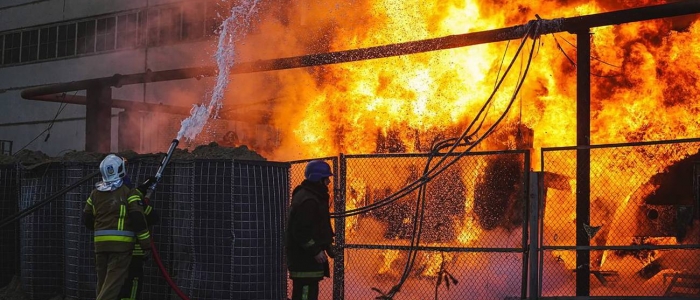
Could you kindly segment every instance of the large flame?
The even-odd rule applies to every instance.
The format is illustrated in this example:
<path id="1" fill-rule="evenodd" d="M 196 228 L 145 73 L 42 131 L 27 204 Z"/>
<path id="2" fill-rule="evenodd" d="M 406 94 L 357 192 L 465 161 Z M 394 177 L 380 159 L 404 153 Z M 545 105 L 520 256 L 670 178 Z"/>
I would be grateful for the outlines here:
<path id="1" fill-rule="evenodd" d="M 420 151 L 418 144 L 441 134 L 452 135 L 470 122 L 493 89 L 507 47 L 506 62 L 510 59 L 519 41 L 513 41 L 454 49 L 399 57 L 236 77 L 226 103 L 230 108 L 240 104 L 272 99 L 263 120 L 281 132 L 278 146 L 261 149 L 271 158 L 282 160 L 350 153 L 369 153 L 377 151 L 377 138 L 395 131 L 409 153 Z M 271 10 L 241 47 L 241 61 L 351 49 L 445 36 L 522 24 L 538 15 L 544 18 L 566 17 L 659 3 L 664 1 L 625 1 L 613 6 L 607 1 L 547 1 L 543 3 L 527 1 L 386 1 L 297 1 L 282 10 Z M 695 115 L 699 108 L 695 99 L 700 89 L 698 78 L 700 55 L 692 45 L 698 42 L 700 25 L 694 18 L 649 21 L 592 29 L 593 61 L 592 98 L 591 143 L 604 143 L 692 137 L 699 128 Z M 542 36 L 525 86 L 506 122 L 523 124 L 535 130 L 534 147 L 575 145 L 575 67 L 559 48 L 570 58 L 576 59 L 575 36 L 565 33 Z M 487 124 L 500 115 L 508 101 L 520 67 L 517 62 L 511 77 L 489 111 Z"/>
<path id="2" fill-rule="evenodd" d="M 397 57 L 317 67 L 234 76 L 225 107 L 267 111 L 262 115 L 251 112 L 244 121 L 254 124 L 264 123 L 279 132 L 279 138 L 260 141 L 254 125 L 245 130 L 251 133 L 241 137 L 241 143 L 263 145 L 256 149 L 275 161 L 345 154 L 384 152 L 422 152 L 437 138 L 454 136 L 471 122 L 494 88 L 497 75 L 503 73 L 503 64 L 512 58 L 519 40 Z M 296 1 L 282 5 L 275 3 L 265 10 L 258 25 L 239 47 L 240 62 L 368 47 L 506 27 L 525 23 L 537 14 L 543 18 L 569 17 L 655 4 L 663 4 L 664 0 L 616 1 L 551 0 L 547 1 L 513 0 L 463 0 L 425 1 L 417 0 Z M 632 23 L 592 29 L 591 144 L 597 144 L 697 137 L 700 87 L 700 25 L 693 16 Z M 534 130 L 534 148 L 576 145 L 576 36 L 566 33 L 541 36 L 527 80 L 514 107 L 505 120 L 504 124 L 522 124 Z M 488 111 L 486 125 L 492 124 L 504 111 L 525 60 L 523 55 Z M 457 234 L 457 242 L 468 244 L 482 233 L 468 215 Z M 604 162 L 593 162 L 592 169 L 612 170 L 610 178 L 628 175 L 615 158 Z M 628 181 L 610 180 L 620 192 L 633 190 L 649 178 L 642 176 L 630 176 Z M 368 183 L 355 181 L 349 184 L 356 192 L 348 209 L 358 206 Z M 612 215 L 625 204 L 626 194 L 599 195 L 613 202 Z M 381 273 L 388 273 L 399 252 L 386 251 Z M 554 253 L 574 268 L 573 252 Z M 575 219 L 572 202 L 569 209 L 554 212 Z M 670 163 L 688 153 L 668 153 Z M 573 202 L 574 188 L 563 192 Z M 473 203 L 466 201 L 467 215 L 471 214 Z M 568 225 L 544 224 L 555 230 Z M 385 147 L 379 142 L 389 140 L 394 146 Z M 352 227 L 358 221 L 353 218 L 347 223 Z"/>

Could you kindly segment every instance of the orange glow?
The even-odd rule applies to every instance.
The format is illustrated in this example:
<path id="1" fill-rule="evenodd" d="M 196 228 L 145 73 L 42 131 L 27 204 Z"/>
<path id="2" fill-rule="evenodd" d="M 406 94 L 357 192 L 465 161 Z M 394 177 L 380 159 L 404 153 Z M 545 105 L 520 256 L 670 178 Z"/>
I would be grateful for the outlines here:
<path id="1" fill-rule="evenodd" d="M 279 133 L 279 140 L 267 140 L 263 146 L 253 148 L 272 160 L 280 161 L 345 154 L 388 152 L 423 152 L 437 138 L 452 137 L 466 128 L 493 90 L 497 74 L 502 74 L 501 61 L 508 63 L 519 44 L 518 40 L 419 54 L 318 67 L 233 76 L 225 103 L 226 107 L 263 102 L 257 109 L 265 111 L 265 115 L 249 114 L 244 121 L 250 124 L 267 124 Z M 641 6 L 666 3 L 662 0 L 630 1 L 606 1 L 456 0 L 434 1 L 409 0 L 331 1 L 294 1 L 285 6 L 268 7 L 254 31 L 239 47 L 240 62 L 360 48 L 453 35 L 523 24 L 539 15 L 546 19 L 576 16 Z M 695 17 L 640 22 L 592 29 L 591 144 L 598 144 L 675 139 L 696 137 L 700 127 L 697 115 L 700 111 L 700 47 L 700 24 Z M 534 131 L 532 168 L 539 169 L 539 148 L 576 145 L 576 70 L 567 57 L 576 60 L 576 36 L 568 33 L 541 36 L 525 85 L 503 125 L 523 124 Z M 607 241 L 621 242 L 619 233 L 609 231 L 627 208 L 630 194 L 664 166 L 638 153 L 629 153 L 641 162 L 650 162 L 649 175 L 626 165 L 624 160 L 613 157 L 592 162 L 591 170 L 611 170 L 593 181 L 591 185 L 606 185 L 609 194 L 590 196 L 612 211 L 608 216 L 592 216 L 591 226 L 603 226 L 600 235 Z M 555 223 L 544 223 L 546 230 L 571 233 L 575 220 L 575 174 L 566 174 L 571 190 L 550 191 L 562 200 L 545 208 L 546 214 L 563 216 Z M 348 187 L 356 192 L 348 197 L 348 210 L 360 206 L 369 185 L 380 182 L 396 190 L 404 184 L 404 178 L 397 178 L 388 170 L 371 170 L 377 172 L 376 179 L 367 177 L 363 182 L 348 174 Z M 488 111 L 485 126 L 493 124 L 507 106 L 521 67 L 518 60 Z M 465 216 L 456 232 L 456 242 L 468 246 L 483 233 L 472 217 L 473 199 L 466 195 Z M 385 251 L 379 274 L 387 273 L 398 256 L 398 251 Z M 575 268 L 575 252 L 555 250 L 554 255 L 564 261 L 569 269 Z M 575 235 L 560 234 L 554 244 L 575 245 Z M 666 153 L 669 165 L 693 150 Z M 549 162 L 555 165 L 572 166 L 575 156 Z M 255 133 L 241 138 L 244 144 L 261 144 Z M 381 140 L 393 140 L 395 148 L 382 148 L 377 143 Z M 351 231 L 357 224 L 357 218 L 350 218 L 347 223 Z M 431 270 L 435 269 L 433 258 L 427 258 Z M 257 127 L 250 125 L 246 130 L 253 133 Z"/>
<path id="2" fill-rule="evenodd" d="M 399 250 L 386 250 L 382 252 L 383 256 L 383 263 L 379 270 L 376 274 L 382 275 L 386 275 L 397 276 L 400 274 L 396 271 L 400 268 L 392 267 L 392 263 L 399 258 Z"/>
<path id="3" fill-rule="evenodd" d="M 285 160 L 332 155 L 339 153 L 371 153 L 377 150 L 377 137 L 396 130 L 407 152 L 425 152 L 416 146 L 417 139 L 424 148 L 436 136 L 462 130 L 475 115 L 492 90 L 506 46 L 505 42 L 420 54 L 319 67 L 234 76 L 225 106 L 277 99 L 262 109 L 269 110 L 269 116 L 250 115 L 247 121 L 268 123 L 281 133 L 274 147 L 257 147 L 272 160 Z M 576 1 L 538 3 L 522 0 L 500 1 L 498 5 L 485 1 L 471 0 L 430 2 L 429 1 L 379 1 L 329 2 L 299 1 L 282 11 L 272 10 L 262 18 L 257 30 L 240 45 L 240 60 L 244 61 L 359 48 L 493 29 L 525 23 L 537 14 L 544 18 L 568 17 L 659 3 L 663 1 L 611 5 L 608 1 L 588 2 Z M 676 20 L 657 20 L 592 29 L 592 72 L 602 77 L 592 77 L 592 144 L 693 137 L 700 127 L 693 116 L 700 108 L 693 99 L 700 91 L 697 81 L 700 59 L 699 50 L 688 46 L 699 42 L 700 23 L 694 21 L 684 24 Z M 575 144 L 575 68 L 557 47 L 557 41 L 570 58 L 576 59 L 575 36 L 566 32 L 542 37 L 529 77 L 513 110 L 506 119 L 507 123 L 522 123 L 535 130 L 534 148 Z M 521 64 L 517 63 L 490 110 L 486 123 L 492 123 L 506 107 Z M 506 64 L 512 56 L 519 41 L 510 41 L 505 59 Z M 249 134 L 241 141 L 246 144 L 260 144 L 255 134 Z"/>
<path id="4" fill-rule="evenodd" d="M 421 253 L 424 257 L 425 263 L 425 267 L 421 275 L 428 277 L 436 277 L 440 273 L 441 267 L 445 267 L 443 265 L 452 261 L 454 257 L 454 253 L 444 253 L 430 252 Z"/>

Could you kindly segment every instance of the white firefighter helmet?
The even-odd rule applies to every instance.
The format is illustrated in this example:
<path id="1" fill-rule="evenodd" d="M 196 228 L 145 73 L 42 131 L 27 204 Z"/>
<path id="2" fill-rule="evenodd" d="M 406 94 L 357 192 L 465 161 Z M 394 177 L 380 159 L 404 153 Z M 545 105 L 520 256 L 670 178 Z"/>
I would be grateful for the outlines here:
<path id="1" fill-rule="evenodd" d="M 125 171 L 125 167 L 124 160 L 120 157 L 114 154 L 110 154 L 104 158 L 100 164 L 99 168 L 104 182 L 109 183 L 117 181 L 121 179 L 126 175 Z"/>

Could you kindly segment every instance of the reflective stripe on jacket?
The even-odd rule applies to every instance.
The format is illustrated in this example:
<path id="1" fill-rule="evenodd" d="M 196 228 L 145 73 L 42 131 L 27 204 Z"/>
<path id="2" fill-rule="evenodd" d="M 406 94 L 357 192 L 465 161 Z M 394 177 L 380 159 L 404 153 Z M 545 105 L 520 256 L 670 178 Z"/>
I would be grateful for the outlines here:
<path id="1" fill-rule="evenodd" d="M 124 185 L 113 191 L 103 191 L 93 190 L 87 200 L 83 213 L 85 218 L 93 221 L 92 227 L 95 231 L 94 239 L 96 252 L 116 252 L 131 251 L 134 247 L 134 242 L 138 241 L 144 249 L 150 249 L 150 233 L 146 225 L 143 209 L 141 205 L 142 199 L 141 193 L 135 189 L 131 189 Z"/>

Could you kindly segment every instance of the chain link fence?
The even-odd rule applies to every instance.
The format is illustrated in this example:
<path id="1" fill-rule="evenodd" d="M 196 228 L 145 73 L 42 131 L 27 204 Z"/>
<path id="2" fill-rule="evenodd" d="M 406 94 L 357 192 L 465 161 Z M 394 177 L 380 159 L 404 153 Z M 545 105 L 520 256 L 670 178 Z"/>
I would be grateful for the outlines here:
<path id="1" fill-rule="evenodd" d="M 541 296 L 546 297 L 576 297 L 576 285 L 582 283 L 575 271 L 583 266 L 577 260 L 577 255 L 589 255 L 590 259 L 584 266 L 590 268 L 589 288 L 590 296 L 608 299 L 612 297 L 700 297 L 700 224 L 698 220 L 699 199 L 697 185 L 700 163 L 700 140 L 692 140 L 593 146 L 587 149 L 574 147 L 542 149 L 542 169 L 544 173 L 544 186 L 541 217 Z M 585 188 L 577 187 L 577 158 L 584 160 L 590 156 L 590 194 L 577 196 L 577 190 L 585 192 Z M 577 201 L 582 201 L 584 210 L 590 216 L 577 226 Z M 585 233 L 588 241 L 587 245 L 577 244 L 577 233 Z"/>
<path id="2" fill-rule="evenodd" d="M 334 175 L 330 179 L 331 181 L 329 191 L 330 199 L 335 199 L 338 192 L 339 177 L 338 158 L 336 157 L 324 157 L 315 159 L 299 160 L 290 162 L 289 185 L 290 190 L 289 197 L 290 203 L 294 189 L 304 181 L 305 177 L 305 168 L 307 163 L 313 160 L 320 160 L 329 164 Z M 335 268 L 338 266 L 331 267 L 331 278 L 335 278 L 332 280 L 322 280 L 319 285 L 319 299 L 332 299 L 333 295 L 334 285 L 333 280 L 336 280 L 336 275 Z M 287 276 L 287 297 L 291 300 L 292 290 L 292 282 Z M 338 228 L 336 219 L 336 222 L 332 222 L 333 229 Z M 331 201 L 331 210 L 334 210 L 335 201 Z M 286 218 L 285 220 L 285 228 L 286 226 Z M 284 271 L 288 274 L 287 270 Z"/>
<path id="3" fill-rule="evenodd" d="M 332 278 L 321 281 L 321 299 L 373 299 L 389 292 L 401 279 L 412 252 L 417 253 L 407 277 L 395 299 L 521 299 L 527 296 L 544 299 L 577 299 L 577 285 L 587 284 L 591 299 L 698 299 L 700 292 L 700 139 L 675 141 L 542 149 L 542 172 L 531 173 L 529 151 L 486 152 L 447 157 L 456 162 L 426 184 L 424 199 L 415 190 L 392 203 L 360 214 L 333 220 L 339 254 L 333 261 Z M 283 229 L 292 190 L 304 179 L 304 169 L 308 160 L 289 163 L 199 160 L 171 162 L 152 200 L 164 221 L 152 230 L 162 257 L 175 282 L 193 299 L 283 299 L 291 294 L 284 258 Z M 94 298 L 94 266 L 92 238 L 78 217 L 97 177 L 10 226 L 2 229 L 3 249 L 2 274 L 20 274 L 25 291 L 34 299 L 45 299 L 61 294 L 72 300 Z M 429 158 L 424 154 L 372 154 L 320 158 L 333 166 L 332 211 L 339 213 L 374 204 L 419 179 Z M 4 217 L 32 205 L 98 169 L 96 163 L 52 163 L 25 170 L 16 166 L 0 167 L 3 200 L 0 213 Z M 143 298 L 168 299 L 174 296 L 152 263 L 147 263 Z M 129 161 L 128 171 L 135 183 L 156 172 L 158 161 Z M 577 159 L 590 158 L 590 191 L 587 197 L 576 192 L 587 190 L 577 186 Z M 527 198 L 540 199 L 538 217 L 532 221 Z M 577 226 L 577 200 L 580 207 L 589 216 Z M 576 277 L 582 268 L 591 269 L 588 282 Z M 542 179 L 539 188 L 530 184 L 533 173 Z M 582 267 L 576 260 L 583 253 L 591 259 Z M 577 233 L 586 234 L 587 244 L 577 244 Z M 410 244 L 419 235 L 418 246 Z M 529 228 L 537 233 L 531 240 Z"/>
<path id="4" fill-rule="evenodd" d="M 526 231 L 526 199 L 529 159 L 528 152 L 520 151 L 471 153 L 461 157 L 454 155 L 447 159 L 457 161 L 427 184 L 424 205 L 418 203 L 417 190 L 390 204 L 359 215 L 335 219 L 336 244 L 342 250 L 334 260 L 333 280 L 322 280 L 320 297 L 324 299 L 373 299 L 387 292 L 399 281 L 408 261 L 410 250 L 418 250 L 412 270 L 395 299 L 464 299 L 465 295 L 472 295 L 480 299 L 519 298 L 524 295 L 523 276 L 525 271 Z M 338 164 L 334 164 L 334 211 L 338 213 L 370 205 L 388 196 L 420 178 L 428 158 L 426 154 L 377 154 L 373 155 L 341 155 Z M 301 182 L 306 161 L 292 163 L 292 183 Z M 421 218 L 415 212 L 423 213 L 420 233 L 414 229 L 414 222 Z M 411 246 L 411 238 L 420 235 L 418 246 Z"/>

